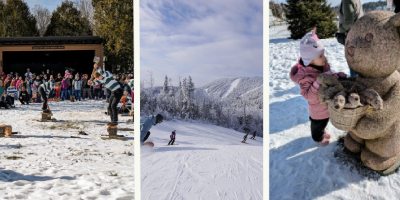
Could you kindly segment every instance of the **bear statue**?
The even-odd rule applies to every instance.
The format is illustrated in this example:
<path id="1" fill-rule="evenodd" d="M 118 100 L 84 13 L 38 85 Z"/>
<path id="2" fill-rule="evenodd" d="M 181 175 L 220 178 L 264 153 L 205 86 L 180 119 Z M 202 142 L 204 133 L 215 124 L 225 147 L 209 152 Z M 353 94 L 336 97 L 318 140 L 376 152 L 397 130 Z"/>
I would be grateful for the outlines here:
<path id="1" fill-rule="evenodd" d="M 374 109 L 366 111 L 361 117 L 348 132 L 344 139 L 344 144 L 347 149 L 354 153 L 360 153 L 361 159 L 364 165 L 374 170 L 385 174 L 389 174 L 395 171 L 400 164 L 400 73 L 397 71 L 400 66 L 400 13 L 396 14 L 388 11 L 373 11 L 368 13 L 355 22 L 347 36 L 345 44 L 345 57 L 350 68 L 355 71 L 358 75 L 355 82 L 375 91 L 379 94 L 383 101 L 383 106 L 379 109 Z"/>

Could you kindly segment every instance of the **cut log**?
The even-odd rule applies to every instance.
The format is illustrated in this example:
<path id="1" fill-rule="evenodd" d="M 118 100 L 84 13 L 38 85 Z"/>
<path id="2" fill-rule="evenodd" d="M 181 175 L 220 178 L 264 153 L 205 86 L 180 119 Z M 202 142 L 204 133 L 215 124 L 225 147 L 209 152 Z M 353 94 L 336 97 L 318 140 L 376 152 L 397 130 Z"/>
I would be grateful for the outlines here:
<path id="1" fill-rule="evenodd" d="M 1 136 L 10 137 L 12 136 L 12 126 L 10 125 L 0 124 L 0 134 Z"/>
<path id="2" fill-rule="evenodd" d="M 46 112 L 42 112 L 42 121 L 47 121 L 51 120 L 52 115 L 50 111 L 50 113 Z"/>
<path id="3" fill-rule="evenodd" d="M 117 129 L 118 131 L 117 125 L 108 125 L 107 127 L 107 131 L 110 137 L 111 136 L 116 136 L 117 134 Z"/>

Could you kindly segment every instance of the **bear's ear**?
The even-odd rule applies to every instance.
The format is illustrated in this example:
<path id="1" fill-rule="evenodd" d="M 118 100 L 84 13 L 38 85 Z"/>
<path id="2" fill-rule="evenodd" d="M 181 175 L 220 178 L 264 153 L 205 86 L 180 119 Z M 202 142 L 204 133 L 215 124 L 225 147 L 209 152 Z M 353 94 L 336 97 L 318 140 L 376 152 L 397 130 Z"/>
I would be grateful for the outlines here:
<path id="1" fill-rule="evenodd" d="M 396 14 L 389 19 L 391 20 L 389 20 L 391 24 L 392 24 L 396 27 L 400 27 L 400 13 L 398 13 Z"/>

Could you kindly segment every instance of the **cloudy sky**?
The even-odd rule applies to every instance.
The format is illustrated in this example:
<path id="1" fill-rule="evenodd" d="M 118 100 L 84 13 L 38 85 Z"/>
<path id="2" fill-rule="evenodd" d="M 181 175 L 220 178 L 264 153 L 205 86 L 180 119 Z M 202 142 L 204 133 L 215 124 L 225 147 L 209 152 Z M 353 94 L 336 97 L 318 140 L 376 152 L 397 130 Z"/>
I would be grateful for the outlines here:
<path id="1" fill-rule="evenodd" d="M 153 77 L 155 86 L 163 84 L 165 74 L 171 77 L 173 85 L 177 85 L 180 77 L 192 76 L 196 86 L 202 86 L 219 78 L 245 76 L 262 76 L 262 0 L 211 0 L 207 1 L 199 0 L 142 0 L 140 7 L 141 61 L 141 80 L 144 81 L 145 87 L 149 87 L 150 73 Z"/>
<path id="2" fill-rule="evenodd" d="M 40 5 L 46 8 L 51 12 L 55 10 L 61 4 L 63 0 L 25 0 L 25 1 L 31 9 L 32 8 L 36 5 Z"/>
<path id="3" fill-rule="evenodd" d="M 329 4 L 330 3 L 332 6 L 336 6 L 340 4 L 341 0 L 327 0 Z M 372 2 L 376 2 L 380 0 L 361 0 L 362 3 Z M 285 0 L 274 0 L 274 2 L 284 3 L 287 1 Z"/>

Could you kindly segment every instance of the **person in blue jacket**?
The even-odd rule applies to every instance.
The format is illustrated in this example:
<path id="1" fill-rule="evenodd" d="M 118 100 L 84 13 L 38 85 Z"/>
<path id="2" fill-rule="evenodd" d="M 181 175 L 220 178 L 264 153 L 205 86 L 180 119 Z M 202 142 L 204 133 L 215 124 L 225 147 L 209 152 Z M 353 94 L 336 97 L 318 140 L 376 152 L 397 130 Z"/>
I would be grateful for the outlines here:
<path id="1" fill-rule="evenodd" d="M 156 116 L 153 115 L 148 117 L 142 118 L 141 119 L 140 126 L 141 124 L 140 131 L 140 139 L 142 145 L 146 140 L 147 140 L 150 135 L 150 130 L 152 126 L 160 123 L 163 121 L 163 117 L 161 114 L 157 114 Z"/>

